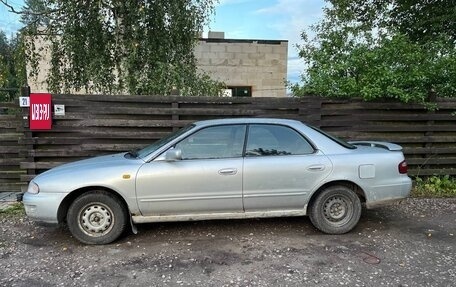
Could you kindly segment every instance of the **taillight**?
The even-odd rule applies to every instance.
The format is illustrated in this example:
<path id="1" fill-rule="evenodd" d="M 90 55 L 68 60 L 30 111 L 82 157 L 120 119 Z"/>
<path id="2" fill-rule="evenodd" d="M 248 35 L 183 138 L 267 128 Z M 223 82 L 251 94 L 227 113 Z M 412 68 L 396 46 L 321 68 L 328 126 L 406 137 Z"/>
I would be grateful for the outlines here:
<path id="1" fill-rule="evenodd" d="M 398 169 L 399 173 L 402 174 L 406 174 L 408 170 L 408 166 L 406 161 L 405 160 L 403 161 L 400 163 L 399 162 Z"/>

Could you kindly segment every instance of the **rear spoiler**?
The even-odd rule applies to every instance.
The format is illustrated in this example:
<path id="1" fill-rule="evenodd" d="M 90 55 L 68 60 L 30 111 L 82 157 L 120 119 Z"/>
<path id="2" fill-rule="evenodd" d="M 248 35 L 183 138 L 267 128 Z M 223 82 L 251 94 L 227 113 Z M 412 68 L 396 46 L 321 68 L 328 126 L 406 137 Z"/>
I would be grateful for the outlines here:
<path id="1" fill-rule="evenodd" d="M 390 151 L 401 151 L 402 149 L 403 148 L 399 145 L 392 143 L 387 142 L 371 141 L 350 141 L 349 144 L 361 146 L 365 146 L 376 147 L 386 149 Z"/>

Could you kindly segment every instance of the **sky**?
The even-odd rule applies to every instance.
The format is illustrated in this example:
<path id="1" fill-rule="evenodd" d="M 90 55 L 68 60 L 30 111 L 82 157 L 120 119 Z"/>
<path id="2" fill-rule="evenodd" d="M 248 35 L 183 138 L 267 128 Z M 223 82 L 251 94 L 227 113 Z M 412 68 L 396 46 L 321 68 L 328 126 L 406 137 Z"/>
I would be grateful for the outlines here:
<path id="1" fill-rule="evenodd" d="M 210 25 L 206 30 L 225 32 L 225 38 L 230 39 L 256 39 L 279 40 L 288 40 L 288 80 L 294 83 L 299 81 L 304 65 L 302 59 L 298 59 L 298 52 L 295 44 L 300 44 L 300 35 L 303 30 L 307 30 L 310 25 L 316 23 L 323 15 L 322 7 L 325 5 L 324 0 L 219 0 L 215 10 L 215 15 L 211 17 Z M 7 35 L 11 35 L 21 27 L 18 15 L 8 12 L 6 7 L 0 3 L 0 27 Z M 23 0 L 6 0 L 9 4 L 20 10 L 23 4 Z"/>
<path id="2" fill-rule="evenodd" d="M 1 3 L 0 4 L 0 29 L 4 31 L 7 36 L 11 36 L 10 35 L 15 33 L 18 29 L 22 27 L 22 24 L 19 22 L 20 16 L 16 14 L 7 11 L 10 9 Z M 20 9 L 23 5 L 24 1 L 22 0 L 5 0 L 8 4 L 13 6 L 16 10 L 20 10 Z"/>
<path id="3" fill-rule="evenodd" d="M 302 59 L 298 58 L 298 52 L 296 45 L 300 43 L 300 35 L 303 30 L 307 30 L 310 25 L 315 23 L 323 17 L 324 0 L 221 0 L 217 6 L 215 14 L 209 26 L 209 30 L 225 32 L 225 38 L 230 39 L 256 39 L 279 40 L 288 40 L 288 70 L 287 80 L 294 83 L 299 82 L 301 74 L 304 68 L 304 64 Z"/>

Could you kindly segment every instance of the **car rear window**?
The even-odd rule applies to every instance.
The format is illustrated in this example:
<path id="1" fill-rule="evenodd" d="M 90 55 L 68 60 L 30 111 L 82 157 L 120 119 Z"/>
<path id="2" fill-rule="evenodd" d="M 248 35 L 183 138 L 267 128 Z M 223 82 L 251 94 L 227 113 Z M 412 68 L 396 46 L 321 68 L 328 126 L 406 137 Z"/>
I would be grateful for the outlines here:
<path id="1" fill-rule="evenodd" d="M 309 126 L 309 127 L 323 135 L 328 138 L 340 145 L 346 148 L 351 149 L 356 149 L 356 146 L 353 145 L 348 143 L 345 141 L 331 135 L 325 132 L 318 128 L 313 126 Z"/>

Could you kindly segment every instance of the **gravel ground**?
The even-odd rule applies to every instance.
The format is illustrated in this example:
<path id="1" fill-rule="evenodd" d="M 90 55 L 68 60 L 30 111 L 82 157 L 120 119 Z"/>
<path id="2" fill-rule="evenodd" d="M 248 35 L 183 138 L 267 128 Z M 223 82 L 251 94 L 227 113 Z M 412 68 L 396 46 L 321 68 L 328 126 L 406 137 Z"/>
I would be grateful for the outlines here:
<path id="1" fill-rule="evenodd" d="M 113 244 L 102 246 L 87 246 L 81 244 L 71 237 L 68 231 L 61 228 L 39 226 L 21 216 L 0 216 L 2 232 L 0 236 L 0 286 L 195 286 L 415 286 L 456 286 L 456 198 L 450 199 L 409 199 L 399 204 L 374 210 L 365 210 L 360 222 L 353 232 L 340 236 L 323 235 L 314 229 L 307 217 L 248 220 L 211 221 L 150 224 L 138 226 L 139 234 L 135 235 L 129 234 Z"/>

